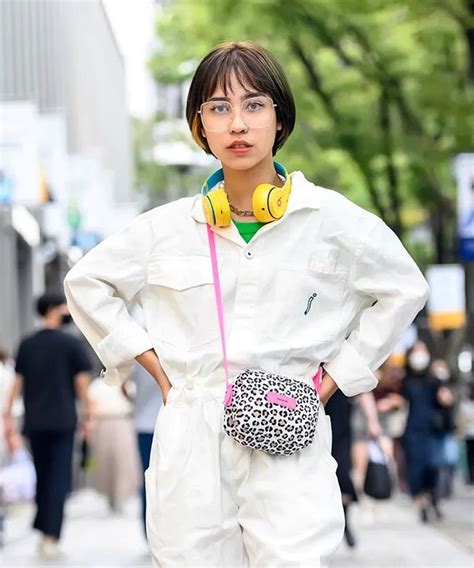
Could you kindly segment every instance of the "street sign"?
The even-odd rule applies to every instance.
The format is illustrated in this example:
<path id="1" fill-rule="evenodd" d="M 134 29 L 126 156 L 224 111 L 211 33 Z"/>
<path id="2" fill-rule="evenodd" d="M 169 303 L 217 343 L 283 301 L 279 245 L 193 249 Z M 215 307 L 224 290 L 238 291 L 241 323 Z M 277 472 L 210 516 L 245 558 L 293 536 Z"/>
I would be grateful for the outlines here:
<path id="1" fill-rule="evenodd" d="M 433 265 L 428 268 L 426 274 L 428 282 L 430 286 L 430 296 L 428 302 L 429 324 L 432 330 L 449 330 L 463 328 L 466 324 L 465 280 L 464 270 L 461 265 L 451 264 L 445 264 L 443 265 Z"/>
<path id="2" fill-rule="evenodd" d="M 474 261 L 474 153 L 464 153 L 458 155 L 454 161 L 454 173 L 456 178 L 458 190 L 458 221 L 459 253 L 460 259 L 465 262 Z"/>

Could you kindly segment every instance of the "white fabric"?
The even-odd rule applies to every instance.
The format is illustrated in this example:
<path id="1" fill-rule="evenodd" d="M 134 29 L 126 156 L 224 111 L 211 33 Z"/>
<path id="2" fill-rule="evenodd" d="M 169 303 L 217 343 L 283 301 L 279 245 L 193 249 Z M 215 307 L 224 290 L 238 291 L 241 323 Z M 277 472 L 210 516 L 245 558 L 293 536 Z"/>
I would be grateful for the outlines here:
<path id="1" fill-rule="evenodd" d="M 22 501 L 27 501 L 34 498 L 36 491 L 36 474 L 33 462 L 30 455 L 23 447 L 14 452 L 9 461 L 9 463 L 0 469 L 0 483 L 1 503 L 5 504 L 10 503 L 16 503 Z"/>
<path id="2" fill-rule="evenodd" d="M 387 464 L 387 458 L 384 453 L 378 441 L 371 440 L 368 444 L 368 453 L 369 461 L 379 464 Z"/>
<path id="3" fill-rule="evenodd" d="M 100 379 L 94 379 L 88 387 L 88 395 L 93 407 L 94 415 L 99 418 L 116 417 L 126 417 L 132 414 L 133 407 L 131 403 L 122 392 L 119 386 L 111 387 L 107 385 Z"/>
<path id="4" fill-rule="evenodd" d="M 309 377 L 319 362 L 326 361 L 326 368 L 346 395 L 352 396 L 375 388 L 376 380 L 372 372 L 386 359 L 427 298 L 428 288 L 423 276 L 394 233 L 376 217 L 355 205 L 336 192 L 315 186 L 298 171 L 292 175 L 292 188 L 288 208 L 283 218 L 262 228 L 247 245 L 234 225 L 216 230 L 226 323 L 229 360 L 231 375 L 250 366 L 295 377 Z M 212 272 L 200 196 L 179 200 L 154 209 L 138 217 L 128 228 L 99 244 L 73 267 L 65 279 L 65 289 L 69 307 L 75 321 L 92 345 L 107 369 L 106 381 L 116 384 L 128 376 L 136 356 L 154 347 L 173 385 L 191 384 L 203 376 L 216 376 L 217 384 L 222 384 L 222 359 L 219 346 L 217 318 L 212 291 Z M 125 305 L 135 298 L 144 309 L 146 331 L 131 317 Z M 304 315 L 310 295 L 318 293 L 308 314 Z"/>
<path id="5" fill-rule="evenodd" d="M 223 433 L 222 420 L 225 381 L 212 283 L 212 270 L 200 195 L 163 205 L 138 217 L 129 228 L 99 244 L 73 267 L 65 279 L 65 291 L 72 316 L 107 367 L 106 380 L 113 384 L 127 378 L 136 356 L 153 347 L 173 386 L 168 404 L 160 410 L 155 431 L 150 468 L 147 473 L 148 535 L 156 566 L 312 566 L 324 565 L 337 546 L 344 532 L 341 499 L 331 455 L 328 420 L 321 418 L 314 444 L 292 456 L 272 456 L 241 447 Z M 287 210 L 283 218 L 260 229 L 247 245 L 234 225 L 215 230 L 224 308 L 230 377 L 249 367 L 310 382 L 321 361 L 345 394 L 353 395 L 373 389 L 377 382 L 372 372 L 386 358 L 427 299 L 428 287 L 420 271 L 391 230 L 378 219 L 335 192 L 310 184 L 299 171 L 292 175 L 292 190 Z M 129 315 L 126 304 L 134 299 L 143 307 L 145 330 Z M 308 313 L 309 297 L 317 293 Z"/>
<path id="6" fill-rule="evenodd" d="M 316 436 L 312 445 L 291 456 L 275 456 L 245 448 L 224 434 L 222 428 L 222 397 L 214 398 L 211 391 L 185 389 L 179 392 L 172 389 L 167 405 L 161 408 L 157 421 L 149 468 L 145 473 L 147 497 L 147 534 L 155 567 L 181 566 L 198 567 L 315 568 L 328 565 L 343 536 L 344 520 L 341 495 L 336 475 L 336 463 L 330 454 L 331 438 L 329 417 L 325 416 L 322 407 Z"/>

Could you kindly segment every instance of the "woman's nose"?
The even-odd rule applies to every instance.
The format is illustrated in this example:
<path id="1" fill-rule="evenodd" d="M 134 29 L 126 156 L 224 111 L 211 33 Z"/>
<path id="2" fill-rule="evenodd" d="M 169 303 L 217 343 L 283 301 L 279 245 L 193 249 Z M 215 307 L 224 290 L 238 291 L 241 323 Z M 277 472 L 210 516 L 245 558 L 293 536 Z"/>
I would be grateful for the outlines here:
<path id="1" fill-rule="evenodd" d="M 248 130 L 248 127 L 244 121 L 242 116 L 242 112 L 240 108 L 235 108 L 232 112 L 231 123 L 230 121 L 229 130 L 231 132 L 243 132 Z"/>

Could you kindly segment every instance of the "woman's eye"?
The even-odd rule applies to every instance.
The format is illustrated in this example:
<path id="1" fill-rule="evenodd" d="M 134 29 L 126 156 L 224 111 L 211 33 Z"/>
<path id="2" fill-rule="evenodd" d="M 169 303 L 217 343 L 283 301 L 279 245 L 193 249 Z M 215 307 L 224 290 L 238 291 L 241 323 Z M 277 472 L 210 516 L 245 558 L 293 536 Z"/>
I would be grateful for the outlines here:
<path id="1" fill-rule="evenodd" d="M 224 114 L 228 112 L 229 112 L 229 110 L 228 105 L 224 104 L 216 104 L 211 108 L 212 112 L 214 112 L 218 114 Z"/>
<path id="2" fill-rule="evenodd" d="M 248 103 L 246 108 L 250 111 L 255 111 L 261 109 L 263 105 L 258 101 L 252 101 Z"/>

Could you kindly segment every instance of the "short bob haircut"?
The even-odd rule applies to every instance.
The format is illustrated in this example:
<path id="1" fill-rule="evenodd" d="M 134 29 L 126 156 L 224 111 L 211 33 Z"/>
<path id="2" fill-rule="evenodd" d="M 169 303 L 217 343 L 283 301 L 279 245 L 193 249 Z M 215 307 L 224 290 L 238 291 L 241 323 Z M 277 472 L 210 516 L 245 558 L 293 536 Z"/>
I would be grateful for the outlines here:
<path id="1" fill-rule="evenodd" d="M 284 144 L 294 128 L 296 111 L 293 95 L 283 68 L 267 50 L 260 46 L 251 42 L 227 42 L 219 45 L 203 58 L 198 66 L 191 83 L 187 100 L 186 111 L 186 117 L 193 137 L 197 144 L 209 154 L 213 154 L 206 139 L 202 133 L 203 128 L 199 112 L 202 103 L 207 102 L 219 85 L 227 97 L 231 78 L 233 74 L 242 87 L 251 88 L 268 95 L 276 105 L 277 122 L 281 123 L 282 129 L 277 131 L 272 151 L 274 155 Z"/>

